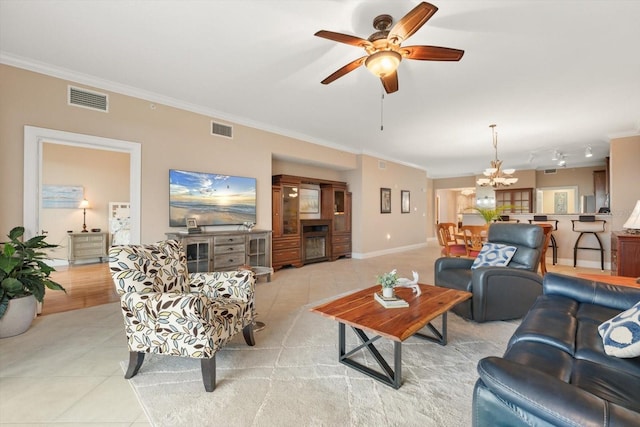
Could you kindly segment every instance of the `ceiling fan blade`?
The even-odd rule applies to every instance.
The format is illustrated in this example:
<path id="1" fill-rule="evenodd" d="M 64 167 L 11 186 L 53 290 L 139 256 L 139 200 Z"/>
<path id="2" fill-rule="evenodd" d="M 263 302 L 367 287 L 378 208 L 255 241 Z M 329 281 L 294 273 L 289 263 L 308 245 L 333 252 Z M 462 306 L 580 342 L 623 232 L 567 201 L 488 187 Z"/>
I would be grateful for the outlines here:
<path id="1" fill-rule="evenodd" d="M 400 49 L 401 53 L 406 59 L 439 61 L 459 61 L 464 54 L 464 50 L 434 46 L 407 46 Z"/>
<path id="2" fill-rule="evenodd" d="M 367 57 L 368 56 L 364 56 L 353 61 L 342 67 L 320 82 L 324 85 L 331 83 L 339 78 L 356 69 L 362 65 Z"/>
<path id="3" fill-rule="evenodd" d="M 399 44 L 411 36 L 429 20 L 438 9 L 436 6 L 426 2 L 422 2 L 396 23 L 390 31 L 387 37 L 388 40 L 396 39 L 396 43 Z"/>
<path id="4" fill-rule="evenodd" d="M 393 73 L 381 78 L 381 81 L 386 92 L 388 94 L 396 92 L 399 88 L 398 83 L 398 77 L 397 72 Z"/>
<path id="5" fill-rule="evenodd" d="M 358 37 L 340 33 L 323 30 L 320 30 L 313 35 L 324 38 L 334 41 L 358 47 L 372 46 L 371 42 L 367 40 Z"/>

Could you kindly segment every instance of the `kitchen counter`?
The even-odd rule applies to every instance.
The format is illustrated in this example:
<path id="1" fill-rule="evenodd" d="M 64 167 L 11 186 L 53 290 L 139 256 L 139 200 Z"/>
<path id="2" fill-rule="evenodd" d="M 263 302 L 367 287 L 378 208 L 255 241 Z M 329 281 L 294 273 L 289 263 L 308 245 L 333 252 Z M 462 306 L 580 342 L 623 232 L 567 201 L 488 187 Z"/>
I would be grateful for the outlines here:
<path id="1" fill-rule="evenodd" d="M 604 258 L 605 270 L 610 270 L 611 266 L 610 255 L 611 257 L 611 214 L 545 214 L 531 213 L 529 214 L 509 214 L 510 220 L 520 220 L 520 223 L 529 224 L 528 220 L 533 220 L 534 215 L 547 215 L 548 219 L 558 221 L 557 228 L 559 229 L 552 231 L 558 245 L 558 264 L 563 265 L 573 265 L 573 248 L 580 233 L 572 230 L 572 220 L 578 220 L 580 215 L 595 215 L 596 220 L 603 220 L 607 222 L 604 225 L 605 231 L 597 233 L 604 249 Z M 577 254 L 577 267 L 595 268 L 600 269 L 600 255 L 599 251 L 584 250 L 579 250 Z M 476 213 L 463 213 L 463 225 L 480 225 L 484 224 L 484 220 L 480 214 Z M 580 247 L 597 247 L 598 243 L 593 235 L 584 235 L 580 242 Z M 551 265 L 551 258 L 552 252 L 549 248 L 547 252 L 547 265 Z"/>

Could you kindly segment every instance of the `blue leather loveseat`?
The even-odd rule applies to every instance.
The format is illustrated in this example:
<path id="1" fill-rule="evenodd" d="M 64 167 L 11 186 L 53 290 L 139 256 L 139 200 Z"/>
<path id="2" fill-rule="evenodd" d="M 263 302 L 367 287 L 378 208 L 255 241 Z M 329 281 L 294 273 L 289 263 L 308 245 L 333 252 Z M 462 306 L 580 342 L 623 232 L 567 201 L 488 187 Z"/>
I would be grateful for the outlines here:
<path id="1" fill-rule="evenodd" d="M 473 426 L 640 426 L 640 357 L 622 358 L 607 355 L 597 326 L 640 302 L 640 288 L 617 286 L 549 273 L 543 279 L 543 293 L 532 306 L 511 338 L 504 356 L 483 358 L 478 364 L 479 379 L 475 386 L 473 400 Z"/>

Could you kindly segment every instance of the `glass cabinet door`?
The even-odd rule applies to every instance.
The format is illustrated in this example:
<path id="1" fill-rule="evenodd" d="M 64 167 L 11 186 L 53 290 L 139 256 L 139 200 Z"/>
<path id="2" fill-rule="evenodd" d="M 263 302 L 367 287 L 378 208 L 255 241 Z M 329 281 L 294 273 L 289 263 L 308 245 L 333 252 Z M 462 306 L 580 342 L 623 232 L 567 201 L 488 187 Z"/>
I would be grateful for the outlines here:
<path id="1" fill-rule="evenodd" d="M 334 225 L 334 231 L 338 232 L 347 231 L 346 219 L 345 210 L 345 191 L 341 190 L 334 190 L 334 217 L 333 221 Z"/>
<path id="2" fill-rule="evenodd" d="M 496 190 L 495 193 L 496 207 L 505 207 L 503 213 L 532 213 L 533 203 L 532 196 L 533 192 L 533 188 L 524 188 L 526 189 L 508 190 Z"/>
<path id="3" fill-rule="evenodd" d="M 282 204 L 283 235 L 294 235 L 298 234 L 298 218 L 299 206 L 298 187 L 290 185 L 283 185 L 282 189 L 283 205 Z"/>
<path id="4" fill-rule="evenodd" d="M 267 263 L 267 240 L 268 236 L 266 235 L 251 235 L 249 238 L 247 257 L 247 264 L 253 267 L 258 266 L 270 266 Z"/>
<path id="5" fill-rule="evenodd" d="M 189 273 L 203 272 L 209 272 L 209 240 L 205 241 L 193 242 L 186 244 L 187 269 Z"/>

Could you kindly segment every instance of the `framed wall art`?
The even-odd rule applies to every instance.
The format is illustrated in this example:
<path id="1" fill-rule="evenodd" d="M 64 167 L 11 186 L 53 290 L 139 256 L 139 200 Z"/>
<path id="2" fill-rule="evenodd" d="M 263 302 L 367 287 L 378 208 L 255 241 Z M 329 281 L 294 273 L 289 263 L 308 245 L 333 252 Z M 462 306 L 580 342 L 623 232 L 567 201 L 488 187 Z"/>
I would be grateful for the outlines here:
<path id="1" fill-rule="evenodd" d="M 405 190 L 401 190 L 401 213 L 410 213 L 410 191 Z"/>
<path id="2" fill-rule="evenodd" d="M 389 188 L 380 188 L 380 213 L 391 213 L 391 189 Z"/>
<path id="3" fill-rule="evenodd" d="M 300 194 L 299 208 L 301 214 L 310 214 L 319 213 L 319 189 L 300 188 L 299 194 Z"/>
<path id="4" fill-rule="evenodd" d="M 42 208 L 52 208 L 77 209 L 84 198 L 84 191 L 83 186 L 69 185 L 42 185 Z"/>

